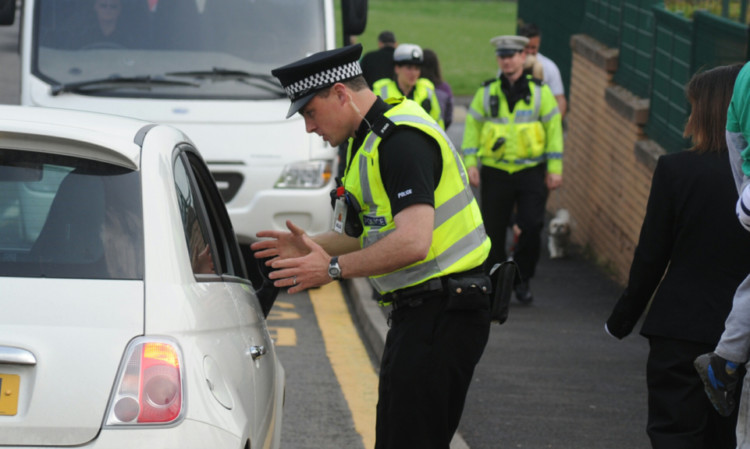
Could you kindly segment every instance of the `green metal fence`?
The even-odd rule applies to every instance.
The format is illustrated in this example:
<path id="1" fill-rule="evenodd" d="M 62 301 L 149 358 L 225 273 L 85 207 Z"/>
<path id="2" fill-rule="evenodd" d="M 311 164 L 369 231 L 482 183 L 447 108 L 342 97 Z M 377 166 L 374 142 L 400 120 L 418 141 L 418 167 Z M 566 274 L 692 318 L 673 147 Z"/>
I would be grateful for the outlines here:
<path id="1" fill-rule="evenodd" d="M 652 6 L 660 0 L 622 0 L 622 8 L 621 31 L 620 37 L 618 69 L 615 75 L 615 82 L 624 87 L 639 97 L 648 98 L 650 93 L 653 55 L 654 27 L 654 16 Z"/>
<path id="2" fill-rule="evenodd" d="M 649 118 L 646 128 L 647 135 L 669 151 L 678 151 L 686 147 L 686 142 L 682 135 L 685 123 L 689 113 L 689 106 L 684 93 L 684 87 L 692 74 L 692 57 L 693 21 L 669 12 L 659 5 L 653 8 L 655 19 L 655 30 L 654 53 Z"/>
<path id="3" fill-rule="evenodd" d="M 529 0 L 518 0 L 518 7 L 517 14 L 519 25 L 526 23 L 534 23 L 542 30 L 541 52 L 556 63 L 561 73 L 566 94 L 569 95 L 569 89 L 571 72 L 572 54 L 570 47 L 570 39 L 572 35 L 580 33 L 584 14 L 584 7 L 586 0 L 549 1 Z"/>
<path id="4" fill-rule="evenodd" d="M 621 8 L 622 0 L 587 0 L 585 4 L 584 17 L 582 31 L 610 47 L 617 47 L 619 43 L 621 15 L 622 11 Z"/>
<path id="5" fill-rule="evenodd" d="M 693 16 L 694 26 L 694 55 L 693 66 L 694 70 L 700 70 L 708 68 L 742 62 L 748 59 L 748 26 L 741 23 L 701 11 Z"/>
<path id="6" fill-rule="evenodd" d="M 690 111 L 683 87 L 696 72 L 723 65 L 750 60 L 750 35 L 747 24 L 749 0 L 666 0 L 667 5 L 658 0 L 518 0 L 518 23 L 535 22 L 543 31 L 542 52 L 556 62 L 560 68 L 567 94 L 569 90 L 571 61 L 570 38 L 573 34 L 585 33 L 610 47 L 619 49 L 618 69 L 613 80 L 638 96 L 650 100 L 649 118 L 646 128 L 647 135 L 671 153 L 687 148 L 688 142 L 681 136 Z"/>

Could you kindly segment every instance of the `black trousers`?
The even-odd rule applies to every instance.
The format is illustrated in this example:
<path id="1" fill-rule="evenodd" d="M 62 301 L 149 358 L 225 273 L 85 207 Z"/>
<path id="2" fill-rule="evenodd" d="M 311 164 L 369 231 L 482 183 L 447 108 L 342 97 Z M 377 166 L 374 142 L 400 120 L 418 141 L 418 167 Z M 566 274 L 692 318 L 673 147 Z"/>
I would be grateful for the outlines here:
<path id="1" fill-rule="evenodd" d="M 522 231 L 514 251 L 514 259 L 518 265 L 521 278 L 524 282 L 533 277 L 541 251 L 541 234 L 543 230 L 548 192 L 545 181 L 546 173 L 546 164 L 542 164 L 511 174 L 499 169 L 483 166 L 480 172 L 480 182 L 481 207 L 485 228 L 492 243 L 492 247 L 486 263 L 488 271 L 494 264 L 506 261 L 506 237 L 514 208 L 516 212 L 516 222 Z M 496 279 L 492 279 L 495 286 Z"/>
<path id="2" fill-rule="evenodd" d="M 426 298 L 418 307 L 405 307 L 392 311 L 391 322 L 381 362 L 376 424 L 376 449 L 447 449 L 458 426 L 475 367 L 481 356 L 488 340 L 490 323 L 489 312 L 489 298 L 485 295 L 470 295 L 450 300 L 444 293 Z"/>
<path id="3" fill-rule="evenodd" d="M 654 449 L 734 449 L 736 445 L 736 424 L 738 416 L 738 406 L 730 417 L 723 417 L 716 412 L 704 391 L 704 387 L 693 365 L 694 359 L 699 355 L 713 351 L 715 345 L 658 337 L 649 337 L 650 350 L 647 363 L 648 409 L 647 433 Z M 738 387 L 736 397 L 738 405 L 742 388 Z"/>

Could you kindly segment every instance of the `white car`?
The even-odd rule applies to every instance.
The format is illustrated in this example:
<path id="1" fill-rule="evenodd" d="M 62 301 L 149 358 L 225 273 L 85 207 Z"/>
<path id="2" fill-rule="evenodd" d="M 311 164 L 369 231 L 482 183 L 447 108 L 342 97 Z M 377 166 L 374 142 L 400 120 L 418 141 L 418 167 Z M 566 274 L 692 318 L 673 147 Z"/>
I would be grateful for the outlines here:
<path id="1" fill-rule="evenodd" d="M 0 446 L 115 448 L 275 448 L 279 447 L 285 379 L 267 327 L 266 316 L 277 292 L 262 275 L 260 263 L 245 266 L 222 198 L 203 160 L 189 138 L 175 128 L 112 116 L 41 108 L 2 106 L 0 110 Z M 263 282 L 251 283 L 248 268 Z"/>

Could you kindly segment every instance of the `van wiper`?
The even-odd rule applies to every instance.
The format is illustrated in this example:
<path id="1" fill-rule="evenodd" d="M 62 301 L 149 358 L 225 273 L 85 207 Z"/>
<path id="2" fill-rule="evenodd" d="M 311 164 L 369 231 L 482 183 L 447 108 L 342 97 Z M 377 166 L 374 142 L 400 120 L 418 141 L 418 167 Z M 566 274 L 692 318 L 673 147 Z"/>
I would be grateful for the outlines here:
<path id="1" fill-rule="evenodd" d="M 285 94 L 285 92 L 276 78 L 270 75 L 261 73 L 253 73 L 240 70 L 227 69 L 215 67 L 210 70 L 200 70 L 192 71 L 172 72 L 166 73 L 167 76 L 186 77 L 192 77 L 200 79 L 207 78 L 214 80 L 231 80 L 240 82 L 262 88 L 266 90 L 280 94 Z M 259 80 L 268 84 L 262 85 L 257 83 L 251 82 L 251 80 Z"/>
<path id="2" fill-rule="evenodd" d="M 64 92 L 70 92 L 93 91 L 118 89 L 124 87 L 149 88 L 155 86 L 179 86 L 200 87 L 200 84 L 178 80 L 171 80 L 166 78 L 147 75 L 142 76 L 124 77 L 115 75 L 110 77 L 88 80 L 78 82 L 57 84 L 51 87 L 51 95 L 55 96 Z"/>

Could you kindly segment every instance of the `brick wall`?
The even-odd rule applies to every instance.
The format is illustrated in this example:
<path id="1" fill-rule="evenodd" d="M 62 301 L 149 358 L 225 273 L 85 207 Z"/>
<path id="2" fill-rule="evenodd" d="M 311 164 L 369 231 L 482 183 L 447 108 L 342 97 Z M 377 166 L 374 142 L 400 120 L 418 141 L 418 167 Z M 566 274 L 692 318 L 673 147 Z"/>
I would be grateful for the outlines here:
<path id="1" fill-rule="evenodd" d="M 572 241 L 586 250 L 620 283 L 625 284 L 645 212 L 655 160 L 663 151 L 648 140 L 643 130 L 648 114 L 648 101 L 636 97 L 612 82 L 617 63 L 617 50 L 610 49 L 584 35 L 576 35 L 571 38 L 572 64 L 564 159 L 564 186 L 552 194 L 547 204 L 550 214 L 559 208 L 566 208 L 570 212 L 572 225 Z"/>

